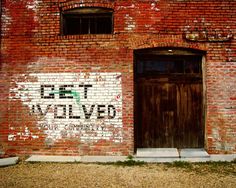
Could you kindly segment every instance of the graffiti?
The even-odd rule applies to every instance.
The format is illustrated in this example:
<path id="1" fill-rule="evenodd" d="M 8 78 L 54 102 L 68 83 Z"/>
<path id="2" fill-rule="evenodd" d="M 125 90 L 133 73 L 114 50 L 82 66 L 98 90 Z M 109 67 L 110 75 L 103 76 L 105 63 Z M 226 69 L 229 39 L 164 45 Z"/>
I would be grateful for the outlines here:
<path id="1" fill-rule="evenodd" d="M 50 139 L 54 141 L 67 137 L 79 138 L 81 141 L 92 140 L 96 142 L 101 139 L 110 140 L 116 142 L 122 142 L 122 108 L 121 73 L 60 73 L 54 73 L 52 74 L 31 74 L 32 77 L 36 77 L 35 82 L 17 82 L 17 87 L 11 89 L 11 100 L 20 99 L 23 103 L 29 107 L 30 114 L 39 118 L 37 126 L 41 131 L 42 129 L 47 136 L 46 139 Z"/>

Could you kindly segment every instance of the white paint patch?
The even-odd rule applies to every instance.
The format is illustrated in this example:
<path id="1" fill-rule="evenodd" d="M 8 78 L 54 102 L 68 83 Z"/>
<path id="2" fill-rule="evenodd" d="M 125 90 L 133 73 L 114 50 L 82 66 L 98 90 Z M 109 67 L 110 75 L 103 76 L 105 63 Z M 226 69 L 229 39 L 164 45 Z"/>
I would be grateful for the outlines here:
<path id="1" fill-rule="evenodd" d="M 32 1 L 28 1 L 26 5 L 26 8 L 29 9 L 36 11 L 39 4 L 39 1 L 38 0 L 34 0 Z"/>
<path id="2" fill-rule="evenodd" d="M 154 2 L 152 3 L 151 4 L 151 10 L 157 11 L 161 10 L 156 7 L 156 3 Z"/>
<path id="3" fill-rule="evenodd" d="M 37 11 L 39 4 L 39 0 L 34 0 L 32 1 L 28 1 L 26 5 L 26 8 L 29 10 L 33 10 L 36 14 L 37 12 Z M 37 22 L 38 20 L 38 18 L 35 13 L 34 17 L 34 21 Z"/>
<path id="4" fill-rule="evenodd" d="M 1 29 L 2 31 L 2 35 L 6 35 L 6 33 L 10 30 L 10 26 L 12 22 L 12 18 L 10 17 L 10 13 L 9 9 L 8 9 L 4 7 L 2 7 L 2 12 L 1 21 L 2 25 Z"/>
<path id="5" fill-rule="evenodd" d="M 125 18 L 125 25 L 126 25 L 124 29 L 124 30 L 129 31 L 133 31 L 134 30 L 136 26 L 136 22 L 134 21 L 133 17 L 132 17 L 128 14 L 126 14 L 124 18 Z"/>
<path id="6" fill-rule="evenodd" d="M 17 87 L 10 90 L 10 99 L 13 100 L 20 99 L 23 103 L 23 104 L 28 106 L 32 115 L 37 115 L 39 118 L 37 125 L 38 129 L 43 131 L 47 136 L 46 140 L 51 140 L 54 142 L 59 139 L 68 138 L 78 138 L 82 142 L 96 142 L 100 140 L 108 140 L 114 142 L 123 142 L 122 129 L 122 100 L 121 73 L 96 73 L 48 73 L 30 74 L 29 77 L 34 78 L 35 82 L 33 81 L 17 82 Z M 13 136 L 9 135 L 8 140 L 14 140 Z M 21 78 L 27 79 L 25 75 L 20 75 Z M 25 134 L 30 134 L 28 128 Z"/>
<path id="7" fill-rule="evenodd" d="M 135 8 L 135 4 L 131 4 L 130 6 L 119 6 L 118 5 L 117 10 L 121 10 L 134 9 Z"/>
<path id="8" fill-rule="evenodd" d="M 11 141 L 16 141 L 17 139 L 22 140 L 30 140 L 39 138 L 39 136 L 35 135 L 29 131 L 28 127 L 24 127 L 26 128 L 21 132 L 17 132 L 13 131 L 14 132 L 8 135 L 8 140 Z M 10 127 L 10 130 L 14 130 L 14 128 L 12 127 Z"/>

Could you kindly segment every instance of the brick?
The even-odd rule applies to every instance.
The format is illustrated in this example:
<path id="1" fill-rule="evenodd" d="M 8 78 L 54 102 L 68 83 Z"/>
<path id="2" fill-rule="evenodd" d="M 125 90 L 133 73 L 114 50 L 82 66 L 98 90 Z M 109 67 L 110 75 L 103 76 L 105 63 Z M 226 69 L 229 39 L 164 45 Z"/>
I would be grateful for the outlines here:
<path id="1" fill-rule="evenodd" d="M 235 114 L 236 98 L 235 74 L 236 66 L 235 18 L 236 1 L 225 0 L 221 2 L 212 0 L 192 1 L 147 1 L 119 0 L 115 1 L 95 0 L 74 1 L 60 0 L 31 0 L 19 1 L 7 0 L 2 2 L 1 36 L 0 93 L 1 100 L 0 113 L 0 147 L 6 156 L 17 155 L 41 154 L 70 155 L 124 155 L 133 154 L 134 148 L 134 81 L 133 72 L 134 50 L 145 48 L 166 47 L 175 47 L 202 50 L 206 52 L 204 68 L 205 102 L 206 107 L 205 118 L 206 135 L 205 140 L 206 150 L 211 153 L 236 153 L 236 139 L 235 134 L 236 118 Z M 114 34 L 82 35 L 62 36 L 60 30 L 60 10 L 66 10 L 86 6 L 110 8 L 114 10 Z M 206 32 L 216 41 L 188 41 L 182 36 L 195 32 L 199 33 Z M 227 37 L 232 35 L 229 41 L 220 41 L 219 38 Z M 81 96 L 75 93 L 68 94 L 72 89 L 78 92 Z M 82 107 L 76 107 L 76 99 Z M 83 84 L 92 85 L 93 88 L 87 87 Z M 42 90 L 41 85 L 47 86 Z"/>

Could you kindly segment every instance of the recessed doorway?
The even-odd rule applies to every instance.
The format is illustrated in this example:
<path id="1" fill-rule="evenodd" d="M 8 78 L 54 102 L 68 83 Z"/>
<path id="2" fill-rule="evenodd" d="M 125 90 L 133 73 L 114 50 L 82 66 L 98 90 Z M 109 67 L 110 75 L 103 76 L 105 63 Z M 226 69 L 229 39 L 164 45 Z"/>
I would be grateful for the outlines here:
<path id="1" fill-rule="evenodd" d="M 146 49 L 142 50 L 136 50 L 134 54 L 135 90 L 134 105 L 135 127 L 135 148 L 204 148 L 204 109 L 202 65 L 202 61 L 203 53 L 198 51 L 192 51 L 180 49 Z"/>

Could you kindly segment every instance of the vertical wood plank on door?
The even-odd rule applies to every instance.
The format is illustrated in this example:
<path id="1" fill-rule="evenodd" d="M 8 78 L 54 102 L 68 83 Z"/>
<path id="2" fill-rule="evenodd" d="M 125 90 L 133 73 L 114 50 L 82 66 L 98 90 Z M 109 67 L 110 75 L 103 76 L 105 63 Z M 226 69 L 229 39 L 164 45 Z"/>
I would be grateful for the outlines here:
<path id="1" fill-rule="evenodd" d="M 202 147 L 203 143 L 202 107 L 202 84 L 196 82 L 192 83 L 184 80 L 171 82 L 164 82 L 160 81 L 160 78 L 140 78 L 138 81 L 137 98 L 138 116 L 138 147 L 157 147 L 161 148 L 168 147 L 175 147 L 182 148 L 191 147 L 193 148 L 198 147 Z"/>

